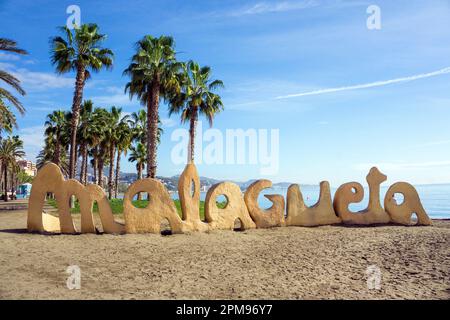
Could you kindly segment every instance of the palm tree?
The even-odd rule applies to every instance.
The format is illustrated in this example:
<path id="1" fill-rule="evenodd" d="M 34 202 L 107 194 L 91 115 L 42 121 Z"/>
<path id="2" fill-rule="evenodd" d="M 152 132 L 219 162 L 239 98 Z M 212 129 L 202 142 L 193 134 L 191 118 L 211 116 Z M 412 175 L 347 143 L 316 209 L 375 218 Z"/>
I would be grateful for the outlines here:
<path id="1" fill-rule="evenodd" d="M 98 143 L 91 148 L 88 153 L 88 156 L 91 157 L 90 163 L 93 169 L 93 183 L 96 184 L 101 185 L 98 170 L 99 172 L 100 155 L 99 148 L 100 143 Z"/>
<path id="2" fill-rule="evenodd" d="M 132 61 L 128 68 L 123 73 L 131 77 L 130 81 L 125 88 L 125 92 L 129 92 L 131 100 L 135 95 L 143 106 L 147 106 L 147 128 L 146 143 L 148 152 L 147 157 L 147 177 L 155 178 L 157 165 L 156 161 L 159 108 L 159 103 L 160 97 L 166 98 L 169 95 L 179 91 L 180 72 L 181 64 L 175 60 L 174 42 L 172 37 L 164 36 L 157 38 L 147 35 L 137 42 L 136 47 L 136 54 L 132 57 Z"/>
<path id="3" fill-rule="evenodd" d="M 115 156 L 117 144 L 119 140 L 118 133 L 120 126 L 127 126 L 129 116 L 127 115 L 122 117 L 122 108 L 113 106 L 108 114 L 107 125 L 105 129 L 105 139 L 107 143 L 108 152 L 109 156 L 109 166 L 108 189 L 108 193 L 109 199 L 111 199 L 114 187 L 114 181 L 113 177 L 114 171 L 114 166 Z"/>
<path id="4" fill-rule="evenodd" d="M 142 179 L 142 173 L 144 169 L 147 158 L 147 151 L 145 145 L 145 144 L 139 142 L 135 145 L 137 146 L 132 146 L 130 149 L 131 153 L 128 159 L 131 162 L 136 162 L 137 176 L 138 180 Z M 141 193 L 138 193 L 138 200 L 142 199 Z"/>
<path id="5" fill-rule="evenodd" d="M 16 180 L 17 180 L 17 184 L 31 183 L 33 180 L 33 176 L 28 175 L 24 170 L 20 170 L 17 175 Z"/>
<path id="6" fill-rule="evenodd" d="M 189 131 L 190 139 L 188 149 L 188 163 L 194 163 L 195 136 L 199 113 L 204 115 L 207 119 L 211 127 L 213 123 L 214 116 L 223 109 L 223 104 L 220 96 L 212 92 L 218 88 L 223 88 L 223 82 L 220 80 L 211 80 L 211 68 L 208 66 L 200 67 L 195 61 L 189 61 L 185 66 L 185 75 L 183 83 L 182 93 L 173 95 L 170 99 L 169 110 L 169 115 L 176 113 L 181 113 L 181 119 L 182 123 L 189 121 L 190 125 Z"/>
<path id="7" fill-rule="evenodd" d="M 50 142 L 46 138 L 46 142 L 44 147 L 40 151 L 36 158 L 36 166 L 38 170 L 42 168 L 43 166 L 49 162 L 53 162 L 54 158 L 54 149 L 55 145 L 54 141 Z M 68 159 L 66 150 L 60 154 L 60 162 L 59 166 L 64 176 L 68 177 L 69 168 Z"/>
<path id="8" fill-rule="evenodd" d="M 87 185 L 87 177 L 88 159 L 89 147 L 94 145 L 98 140 L 102 130 L 102 124 L 97 121 L 96 117 L 93 116 L 93 102 L 90 100 L 85 100 L 81 107 L 80 114 L 80 124 L 77 131 L 78 135 L 77 139 L 79 144 L 79 153 L 81 154 L 82 160 L 80 172 L 80 183 Z"/>
<path id="9" fill-rule="evenodd" d="M 130 146 L 132 138 L 132 132 L 129 126 L 129 122 L 128 117 L 123 117 L 120 122 L 117 128 L 116 133 L 117 158 L 116 162 L 114 190 L 114 197 L 117 198 L 118 194 L 118 186 L 120 175 L 120 159 L 122 154 L 126 155 L 127 151 Z"/>
<path id="10" fill-rule="evenodd" d="M 105 35 L 99 33 L 97 24 L 84 24 L 72 31 L 66 27 L 60 28 L 64 34 L 66 39 L 60 36 L 54 37 L 51 41 L 52 47 L 51 49 L 52 53 L 51 60 L 52 64 L 56 66 L 57 73 L 62 74 L 72 71 L 76 72 L 75 88 L 72 107 L 72 115 L 70 145 L 70 162 L 69 160 L 70 172 L 69 177 L 74 179 L 76 166 L 77 130 L 80 110 L 83 97 L 83 91 L 86 80 L 90 77 L 91 71 L 97 72 L 104 68 L 111 68 L 113 61 L 113 54 L 111 50 L 106 48 L 101 48 L 101 43 L 106 39 Z"/>
<path id="11" fill-rule="evenodd" d="M 147 126 L 147 114 L 145 110 L 141 109 L 137 112 L 133 112 L 130 117 L 129 123 L 132 133 L 132 139 L 135 141 L 145 144 L 147 140 L 146 136 Z"/>
<path id="12" fill-rule="evenodd" d="M 4 70 L 0 70 L 0 80 L 1 80 L 16 90 L 20 95 L 24 96 L 26 93 L 20 84 L 20 80 L 14 76 Z M 18 48 L 16 42 L 10 39 L 0 38 L 0 51 L 4 51 L 24 55 L 28 54 L 25 50 Z M 0 87 L 0 101 L 4 98 L 10 102 L 21 114 L 25 114 L 25 109 L 19 100 L 12 94 L 7 90 Z M 2 107 L 6 107 L 4 103 Z"/>
<path id="13" fill-rule="evenodd" d="M 137 112 L 133 112 L 130 117 L 129 124 L 131 131 L 133 141 L 140 142 L 145 145 L 147 140 L 146 138 L 147 118 L 147 114 L 145 110 L 142 109 Z M 156 141 L 158 146 L 160 143 L 162 134 L 164 133 L 164 129 L 162 127 L 162 122 L 158 116 L 158 123 L 157 136 Z"/>
<path id="14" fill-rule="evenodd" d="M 95 133 L 95 138 L 91 147 L 90 153 L 93 159 L 92 164 L 95 172 L 94 177 L 95 183 L 103 187 L 103 170 L 105 163 L 108 159 L 107 155 L 109 148 L 109 144 L 106 136 L 110 114 L 106 109 L 100 108 L 96 108 L 93 113 L 93 122 L 98 129 Z"/>
<path id="15" fill-rule="evenodd" d="M 87 158 L 91 157 L 91 164 L 93 168 L 94 178 L 94 183 L 101 185 L 101 180 L 102 176 L 99 175 L 98 170 L 101 163 L 100 158 L 104 158 L 104 155 L 101 154 L 102 150 L 100 150 L 105 139 L 105 129 L 107 125 L 108 112 L 102 108 L 95 108 L 95 110 L 93 111 L 89 121 L 89 126 L 90 127 L 86 126 L 87 135 L 89 135 L 89 143 L 87 147 L 88 151 L 88 155 Z M 87 182 L 87 164 L 85 168 L 85 172 L 86 184 Z"/>
<path id="16" fill-rule="evenodd" d="M 2 131 L 4 131 L 10 134 L 12 133 L 13 128 L 17 127 L 17 124 L 15 116 L 11 111 L 4 103 L 0 98 L 0 142 L 2 138 Z"/>
<path id="17" fill-rule="evenodd" d="M 36 167 L 39 169 L 43 167 L 47 162 L 52 162 L 58 165 L 67 178 L 69 174 L 69 167 L 67 154 L 69 138 L 69 127 L 71 116 L 69 111 L 56 110 L 47 115 L 44 134 L 45 136 L 45 144 L 39 153 L 36 160 L 37 160 Z"/>
<path id="18" fill-rule="evenodd" d="M 8 170 L 17 171 L 18 166 L 16 160 L 25 156 L 25 152 L 23 150 L 23 141 L 20 140 L 18 136 L 14 136 L 2 140 L 0 144 L 0 161 L 2 162 L 3 166 L 4 190 L 4 202 L 8 201 L 8 195 L 7 197 L 8 187 Z"/>
<path id="19" fill-rule="evenodd" d="M 47 119 L 45 123 L 45 127 L 46 145 L 50 145 L 50 144 L 54 146 L 53 152 L 53 156 L 51 161 L 60 167 L 61 161 L 61 154 L 66 150 L 68 142 L 68 134 L 67 134 L 69 115 L 67 111 L 57 110 L 47 115 Z"/>
<path id="20" fill-rule="evenodd" d="M 96 184 L 98 183 L 97 176 L 97 163 L 95 155 L 95 151 L 96 149 L 95 147 L 91 149 L 90 149 L 88 153 L 88 154 L 91 158 L 90 163 L 93 169 L 93 183 Z"/>

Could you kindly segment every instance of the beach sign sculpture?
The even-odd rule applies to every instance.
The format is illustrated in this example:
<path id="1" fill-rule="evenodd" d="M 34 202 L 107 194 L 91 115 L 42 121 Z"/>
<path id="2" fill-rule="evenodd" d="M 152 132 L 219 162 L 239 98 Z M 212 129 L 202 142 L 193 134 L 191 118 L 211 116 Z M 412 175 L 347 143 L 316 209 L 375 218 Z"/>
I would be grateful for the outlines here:
<path id="1" fill-rule="evenodd" d="M 27 227 L 29 232 L 74 234 L 79 233 L 98 233 L 93 216 L 93 203 L 97 202 L 103 232 L 112 234 L 135 233 L 161 233 L 161 220 L 167 220 L 173 233 L 203 232 L 215 229 L 234 229 L 236 219 L 241 223 L 241 229 L 264 228 L 288 226 L 300 226 L 309 227 L 334 224 L 369 225 L 393 223 L 410 226 L 413 213 L 417 216 L 417 225 L 430 225 L 431 222 L 420 201 L 418 193 L 412 185 L 405 182 L 397 182 L 390 187 L 385 196 L 383 209 L 380 200 L 380 184 L 388 178 L 376 168 L 372 168 L 366 178 L 369 188 L 369 203 L 367 208 L 359 212 L 351 212 L 348 207 L 350 203 L 359 202 L 364 198 L 364 190 L 361 184 L 354 182 L 344 184 L 338 188 L 332 202 L 329 183 L 325 181 L 320 183 L 320 194 L 319 201 L 311 207 L 306 206 L 299 185 L 293 184 L 288 189 L 286 203 L 284 197 L 278 194 L 264 195 L 273 203 L 269 209 L 261 209 L 256 201 L 262 190 L 273 186 L 270 180 L 257 180 L 249 186 L 243 195 L 238 185 L 231 182 L 222 182 L 212 186 L 208 191 L 205 200 L 205 221 L 201 220 L 199 214 L 200 192 L 200 182 L 197 170 L 193 163 L 187 164 L 179 180 L 178 190 L 182 214 L 180 218 L 169 192 L 159 180 L 149 178 L 138 180 L 130 186 L 124 196 L 124 224 L 115 221 L 106 193 L 97 185 L 84 185 L 73 179 L 65 180 L 59 167 L 51 162 L 40 169 L 33 182 L 29 203 Z M 76 196 L 80 204 L 81 228 L 77 231 L 70 213 L 69 198 Z M 54 193 L 58 209 L 58 217 L 42 212 L 47 193 Z M 141 192 L 149 193 L 149 204 L 144 208 L 137 208 L 131 203 L 134 196 Z M 222 194 L 228 199 L 224 208 L 217 207 L 216 198 Z M 399 193 L 403 195 L 404 201 L 398 205 L 394 199 L 394 195 Z"/>

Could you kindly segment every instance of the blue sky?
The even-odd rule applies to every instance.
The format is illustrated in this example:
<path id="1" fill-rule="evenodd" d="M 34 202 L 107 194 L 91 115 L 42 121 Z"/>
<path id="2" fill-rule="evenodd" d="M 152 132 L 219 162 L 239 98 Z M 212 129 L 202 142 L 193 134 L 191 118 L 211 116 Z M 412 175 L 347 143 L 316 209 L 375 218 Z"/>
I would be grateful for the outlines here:
<path id="1" fill-rule="evenodd" d="M 0 1 L 0 36 L 14 39 L 31 54 L 25 57 L 0 56 L 0 68 L 12 71 L 22 79 L 28 95 L 22 99 L 27 111 L 25 116 L 19 118 L 19 134 L 23 137 L 29 158 L 33 158 L 41 148 L 43 125 L 46 114 L 57 108 L 70 109 L 75 75 L 56 76 L 49 60 L 49 38 L 57 34 L 57 27 L 66 24 L 66 7 L 72 4 L 80 5 L 82 23 L 95 22 L 108 37 L 104 45 L 115 52 L 114 70 L 95 74 L 87 84 L 84 97 L 92 99 L 97 106 L 121 106 L 127 112 L 137 111 L 141 105 L 122 93 L 127 78 L 121 76 L 133 52 L 133 44 L 145 34 L 174 36 L 179 60 L 193 59 L 213 68 L 213 76 L 224 81 L 226 88 L 221 91 L 226 110 L 217 116 L 214 127 L 224 132 L 228 129 L 279 129 L 279 172 L 271 180 L 314 184 L 327 179 L 334 186 L 347 181 L 363 181 L 371 166 L 376 165 L 389 177 L 388 183 L 401 180 L 417 183 L 450 183 L 450 72 L 434 73 L 450 66 L 450 1 L 340 1 L 336 0 L 274 1 L 30 1 Z M 170 154 L 176 142 L 171 141 L 171 133 L 181 125 L 176 115 L 168 118 L 166 106 L 162 105 L 161 110 L 165 131 L 158 155 L 158 174 L 167 176 L 180 173 L 183 166 L 172 164 Z M 200 175 L 223 179 L 243 180 L 261 177 L 259 165 L 199 165 Z M 381 30 L 369 30 L 366 25 L 368 5 L 377 4 L 381 10 Z M 134 172 L 134 166 L 123 159 L 123 171 Z M 380 81 L 381 85 L 355 89 L 351 87 Z M 350 87 L 343 91 L 319 93 L 324 89 Z M 388 83 L 393 79 L 401 79 L 419 75 L 415 80 Z M 319 91 L 318 94 L 279 98 L 285 96 Z"/>

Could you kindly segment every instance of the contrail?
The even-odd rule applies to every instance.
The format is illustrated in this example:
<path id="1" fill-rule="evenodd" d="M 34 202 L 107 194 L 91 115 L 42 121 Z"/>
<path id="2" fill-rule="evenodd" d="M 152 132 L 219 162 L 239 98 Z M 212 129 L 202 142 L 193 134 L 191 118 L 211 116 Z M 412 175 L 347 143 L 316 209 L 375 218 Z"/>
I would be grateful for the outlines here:
<path id="1" fill-rule="evenodd" d="M 450 66 L 442 69 L 435 71 L 427 73 L 415 75 L 407 77 L 369 83 L 350 86 L 330 88 L 326 89 L 321 89 L 313 91 L 306 92 L 281 96 L 276 97 L 275 99 L 285 99 L 304 96 L 317 95 L 335 92 L 369 88 L 383 86 L 403 82 L 412 81 L 420 79 L 432 77 L 436 76 L 450 73 Z"/>

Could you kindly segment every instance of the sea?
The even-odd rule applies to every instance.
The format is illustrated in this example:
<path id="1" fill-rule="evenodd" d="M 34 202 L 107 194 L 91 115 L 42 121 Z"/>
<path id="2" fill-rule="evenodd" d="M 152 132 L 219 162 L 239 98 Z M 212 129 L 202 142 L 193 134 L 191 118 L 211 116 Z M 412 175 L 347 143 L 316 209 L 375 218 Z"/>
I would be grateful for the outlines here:
<path id="1" fill-rule="evenodd" d="M 419 195 L 421 201 L 429 217 L 433 219 L 450 219 L 450 184 L 431 184 L 429 185 L 416 185 L 415 187 Z M 306 205 L 310 206 L 315 204 L 318 201 L 320 189 L 319 185 L 315 186 L 308 185 L 300 187 Z M 287 188 L 281 187 L 264 189 L 259 196 L 258 201 L 261 208 L 269 208 L 272 204 L 268 199 L 264 197 L 264 194 L 282 194 L 286 200 Z M 357 211 L 365 209 L 368 204 L 368 188 L 364 188 L 364 198 L 362 202 L 349 204 L 349 209 L 353 211 Z M 380 200 L 382 205 L 383 205 L 385 193 L 386 193 L 389 187 L 381 187 L 380 190 L 381 196 Z M 171 197 L 174 199 L 178 199 L 178 192 L 174 192 Z M 206 192 L 201 192 L 201 200 L 205 200 Z M 225 201 L 224 196 L 219 196 L 216 201 Z M 332 198 L 336 190 L 336 188 L 331 188 Z M 401 203 L 402 199 L 396 198 L 397 203 Z"/>

